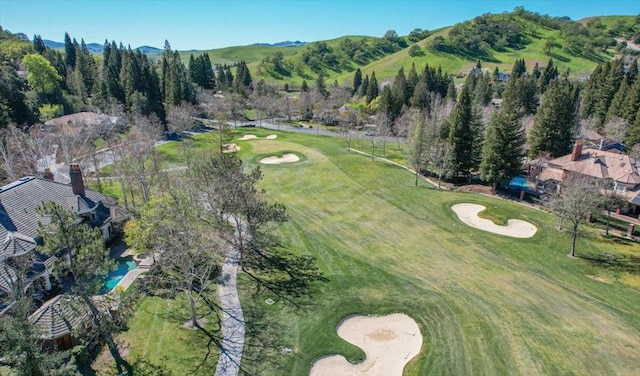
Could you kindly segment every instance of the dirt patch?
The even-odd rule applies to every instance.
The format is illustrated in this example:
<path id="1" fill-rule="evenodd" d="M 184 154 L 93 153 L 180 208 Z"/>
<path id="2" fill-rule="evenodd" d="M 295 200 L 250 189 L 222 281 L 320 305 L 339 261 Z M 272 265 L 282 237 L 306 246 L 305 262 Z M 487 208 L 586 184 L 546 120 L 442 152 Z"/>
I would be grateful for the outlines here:
<path id="1" fill-rule="evenodd" d="M 469 185 L 464 185 L 459 187 L 455 189 L 456 191 L 467 192 L 481 193 L 482 194 L 493 195 L 493 193 L 490 186 L 481 185 L 475 184 L 471 184 Z"/>
<path id="2" fill-rule="evenodd" d="M 506 226 L 497 225 L 490 220 L 478 217 L 478 213 L 486 209 L 483 205 L 463 203 L 454 205 L 452 209 L 457 215 L 460 220 L 471 227 L 497 234 L 518 238 L 528 238 L 533 236 L 537 231 L 537 227 L 534 225 L 528 222 L 516 219 L 509 219 Z"/>
<path id="3" fill-rule="evenodd" d="M 229 144 L 224 144 L 223 147 L 223 153 L 234 153 L 239 151 L 240 149 L 240 148 L 237 144 L 233 143 Z"/>
<path id="4" fill-rule="evenodd" d="M 245 140 L 256 139 L 257 137 L 256 135 L 248 134 L 245 135 L 238 139 L 241 140 Z"/>
<path id="5" fill-rule="evenodd" d="M 291 163 L 299 161 L 300 158 L 296 155 L 291 153 L 286 153 L 281 157 L 273 156 L 260 159 L 260 163 L 265 164 L 272 164 Z"/>
<path id="6" fill-rule="evenodd" d="M 278 138 L 277 137 L 277 135 L 270 135 L 266 136 L 266 139 L 270 139 L 270 140 Z"/>
<path id="7" fill-rule="evenodd" d="M 404 314 L 394 314 L 380 317 L 353 316 L 346 319 L 338 326 L 337 332 L 340 337 L 364 350 L 367 358 L 361 363 L 355 365 L 350 363 L 341 355 L 332 355 L 321 358 L 314 363 L 310 372 L 310 376 L 361 375 L 370 375 L 401 376 L 406 364 L 419 353 L 422 345 L 422 336 L 418 326 L 412 318 Z"/>
<path id="8" fill-rule="evenodd" d="M 587 275 L 587 277 L 593 280 L 603 283 L 611 284 L 612 282 L 602 277 L 594 275 Z"/>

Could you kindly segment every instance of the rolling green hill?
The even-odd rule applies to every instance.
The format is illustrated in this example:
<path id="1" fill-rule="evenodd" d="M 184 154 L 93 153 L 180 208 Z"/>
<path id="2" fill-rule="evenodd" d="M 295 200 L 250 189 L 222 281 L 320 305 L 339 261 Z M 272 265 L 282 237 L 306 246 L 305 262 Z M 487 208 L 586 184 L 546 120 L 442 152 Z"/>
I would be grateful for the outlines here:
<path id="1" fill-rule="evenodd" d="M 195 56 L 204 53 L 208 53 L 212 64 L 233 64 L 239 61 L 245 61 L 247 64 L 259 61 L 266 57 L 272 56 L 279 52 L 286 57 L 292 56 L 304 49 L 304 46 L 296 47 L 276 47 L 261 45 L 249 45 L 245 46 L 237 46 L 215 49 L 200 51 L 202 50 L 179 51 L 181 59 L 187 65 L 191 54 Z"/>
<path id="2" fill-rule="evenodd" d="M 213 64 L 232 64 L 241 60 L 247 62 L 254 80 L 264 79 L 268 83 L 281 86 L 285 83 L 296 86 L 304 80 L 313 80 L 321 71 L 328 82 L 351 83 L 354 71 L 359 67 L 365 75 L 375 71 L 379 80 L 393 77 L 402 66 L 407 71 L 414 63 L 420 70 L 425 64 L 442 67 L 443 71 L 453 75 L 463 75 L 479 61 L 486 68 L 509 72 L 514 62 L 523 58 L 531 70 L 536 63 L 544 67 L 551 57 L 561 72 L 568 70 L 572 76 L 577 77 L 589 74 L 597 65 L 619 55 L 612 40 L 633 40 L 640 35 L 640 21 L 637 16 L 614 16 L 592 17 L 576 22 L 563 18 L 553 18 L 517 9 L 512 13 L 484 15 L 463 23 L 432 31 L 428 37 L 416 43 L 419 50 L 405 37 L 399 37 L 389 45 L 387 37 L 347 36 L 325 41 L 320 41 L 297 47 L 276 47 L 253 45 L 203 51 L 180 51 L 183 61 L 187 61 L 190 54 L 208 53 Z M 278 54 L 278 66 L 274 68 L 273 58 Z"/>

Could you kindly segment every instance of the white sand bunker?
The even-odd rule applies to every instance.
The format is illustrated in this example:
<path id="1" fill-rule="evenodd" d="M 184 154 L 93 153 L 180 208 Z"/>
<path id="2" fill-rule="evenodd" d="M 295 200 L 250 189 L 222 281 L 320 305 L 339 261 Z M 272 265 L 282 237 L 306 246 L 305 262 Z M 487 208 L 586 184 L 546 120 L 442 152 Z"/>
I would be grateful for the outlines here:
<path id="1" fill-rule="evenodd" d="M 223 153 L 232 153 L 237 152 L 241 149 L 240 148 L 237 144 L 233 143 L 229 144 L 224 144 L 223 147 Z"/>
<path id="2" fill-rule="evenodd" d="M 258 137 L 258 136 L 251 134 L 245 134 L 247 135 L 243 135 L 239 140 L 244 140 L 257 139 Z M 269 135 L 264 138 L 266 139 L 270 139 L 270 140 L 278 138 L 277 137 L 277 135 Z"/>
<path id="3" fill-rule="evenodd" d="M 365 361 L 359 364 L 351 364 L 341 355 L 333 355 L 321 358 L 314 363 L 310 372 L 310 376 L 325 376 L 370 375 L 401 376 L 405 365 L 418 354 L 422 345 L 422 336 L 418 326 L 412 318 L 404 314 L 394 314 L 386 316 L 378 317 L 354 316 L 346 319 L 337 327 L 337 332 L 340 337 L 365 351 L 366 357 Z"/>
<path id="4" fill-rule="evenodd" d="M 482 205 L 466 203 L 453 205 L 452 209 L 457 215 L 461 221 L 470 226 L 478 229 L 502 235 L 519 238 L 528 238 L 533 236 L 537 230 L 536 226 L 528 222 L 516 219 L 509 219 L 506 226 L 497 225 L 490 220 L 478 217 L 478 213 L 486 209 L 486 207 Z"/>
<path id="5" fill-rule="evenodd" d="M 296 155 L 291 153 L 286 153 L 280 157 L 274 156 L 262 158 L 259 163 L 266 164 L 273 164 L 290 163 L 299 161 L 300 158 Z"/>

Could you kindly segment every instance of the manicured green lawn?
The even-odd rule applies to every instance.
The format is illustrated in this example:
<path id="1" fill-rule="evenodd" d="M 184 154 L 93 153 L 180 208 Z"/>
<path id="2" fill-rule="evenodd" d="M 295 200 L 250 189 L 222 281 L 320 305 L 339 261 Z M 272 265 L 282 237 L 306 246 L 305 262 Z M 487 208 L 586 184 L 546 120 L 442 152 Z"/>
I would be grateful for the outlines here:
<path id="1" fill-rule="evenodd" d="M 131 351 L 125 356 L 128 362 L 135 365 L 138 360 L 142 359 L 153 367 L 163 368 L 177 375 L 182 375 L 195 370 L 198 365 L 202 363 L 207 351 L 207 338 L 196 330 L 186 328 L 184 324 L 189 318 L 187 304 L 184 298 L 168 299 L 156 297 L 144 297 L 139 303 L 134 316 L 128 323 L 128 329 L 118 335 L 118 342 Z M 194 375 L 211 375 L 216 366 L 218 355 L 218 348 L 212 343 L 212 352 L 206 363 Z M 93 366 L 98 368 L 98 375 L 102 372 L 109 372 L 113 366 L 113 361 L 103 362 Z M 206 329 L 213 330 L 215 319 L 215 313 L 207 317 L 209 323 Z"/>
<path id="2" fill-rule="evenodd" d="M 415 188 L 413 173 L 346 150 L 343 138 L 301 135 L 254 128 L 237 130 L 233 141 L 240 146 L 240 157 L 252 168 L 262 156 L 292 152 L 304 157 L 297 163 L 261 166 L 268 200 L 285 204 L 291 220 L 277 229 L 289 250 L 315 256 L 321 269 L 330 280 L 311 299 L 311 305 L 299 310 L 288 306 L 269 294 L 256 295 L 250 280 L 240 275 L 241 302 L 246 313 L 272 324 L 284 346 L 293 349 L 291 354 L 281 355 L 260 364 L 244 364 L 250 369 L 258 368 L 261 375 L 307 375 L 313 362 L 325 354 L 340 353 L 352 362 L 362 361 L 365 353 L 336 336 L 335 328 L 343 318 L 352 314 L 381 315 L 396 312 L 406 313 L 418 322 L 424 340 L 421 353 L 405 369 L 405 375 L 430 374 L 533 374 L 628 375 L 640 373 L 637 353 L 640 349 L 640 245 L 606 240 L 589 230 L 578 241 L 577 255 L 591 258 L 618 259 L 620 263 L 567 258 L 571 237 L 556 230 L 558 218 L 543 211 L 482 195 L 437 190 L 422 181 Z M 155 298 L 145 298 L 123 337 L 132 347 L 131 355 L 164 364 L 181 375 L 204 350 L 205 337 L 180 327 L 186 318 L 172 303 Z M 518 218 L 534 223 L 539 230 L 532 239 L 513 239 L 466 227 L 449 208 L 460 201 L 486 205 L 488 215 L 498 218 Z M 252 331 L 248 342 L 259 343 L 263 336 Z M 258 135 L 258 139 L 238 141 L 244 133 Z M 394 160 L 400 159 L 399 149 L 389 149 Z M 268 296 L 277 301 L 272 306 L 263 303 Z M 277 134 L 275 141 L 263 138 L 268 134 Z"/>
<path id="3" fill-rule="evenodd" d="M 347 152 L 342 139 L 280 133 L 277 140 L 258 140 L 239 142 L 245 157 L 250 144 L 254 154 L 276 153 L 285 150 L 305 155 L 306 160 L 296 163 L 262 167 L 268 199 L 286 204 L 291 220 L 278 229 L 289 249 L 316 256 L 320 267 L 330 280 L 314 298 L 314 306 L 297 312 L 279 302 L 269 307 L 263 302 L 267 295 L 255 299 L 247 293 L 242 299 L 246 310 L 262 310 L 268 318 L 284 326 L 282 336 L 293 352 L 276 360 L 275 365 L 261 373 L 307 375 L 314 360 L 326 354 L 341 353 L 353 362 L 361 360 L 364 353 L 339 338 L 334 331 L 340 320 L 353 313 L 372 315 L 402 312 L 414 318 L 420 326 L 424 340 L 421 354 L 405 370 L 405 374 L 637 374 L 640 370 L 637 354 L 640 347 L 640 286 L 636 273 L 628 269 L 614 270 L 586 260 L 567 258 L 571 237 L 556 230 L 557 218 L 542 211 L 476 194 L 438 191 L 424 183 L 415 188 L 411 172 Z M 495 216 L 527 220 L 538 226 L 538 233 L 531 239 L 513 239 L 466 227 L 449 208 L 459 202 L 481 203 Z M 607 253 L 627 258 L 640 256 L 640 246 L 591 238 L 578 241 L 578 255 L 593 257 Z M 256 163 L 256 158 L 246 157 L 250 164 Z M 251 287 L 247 280 L 244 291 Z"/>

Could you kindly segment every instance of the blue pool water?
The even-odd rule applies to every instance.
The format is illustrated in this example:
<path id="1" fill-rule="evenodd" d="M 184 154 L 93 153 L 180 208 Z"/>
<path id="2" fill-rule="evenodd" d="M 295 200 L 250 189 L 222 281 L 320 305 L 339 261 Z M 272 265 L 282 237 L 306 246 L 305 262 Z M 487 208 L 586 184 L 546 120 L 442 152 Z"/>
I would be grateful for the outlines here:
<path id="1" fill-rule="evenodd" d="M 535 191 L 535 186 L 531 183 L 526 180 L 526 178 L 522 177 L 515 177 L 510 181 L 509 185 L 509 189 L 521 191 L 521 190 L 530 191 Z"/>
<path id="2" fill-rule="evenodd" d="M 100 291 L 100 294 L 105 294 L 112 290 L 122 279 L 128 272 L 137 268 L 137 264 L 133 260 L 133 256 L 126 256 L 128 257 L 121 258 L 117 260 L 117 268 L 108 273 L 106 277 L 103 278 L 105 282 L 103 286 Z"/>

